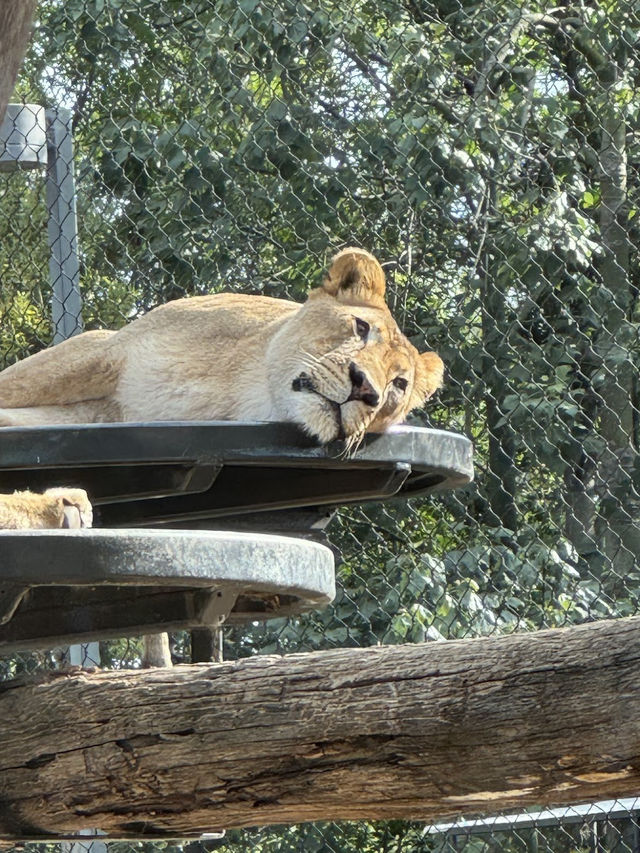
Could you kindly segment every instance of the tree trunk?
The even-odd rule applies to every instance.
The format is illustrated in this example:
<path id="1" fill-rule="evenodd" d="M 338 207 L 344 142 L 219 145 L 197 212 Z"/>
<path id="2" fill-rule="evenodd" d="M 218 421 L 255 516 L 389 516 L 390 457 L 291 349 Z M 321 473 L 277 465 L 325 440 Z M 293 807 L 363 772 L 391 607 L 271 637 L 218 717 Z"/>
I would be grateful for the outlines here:
<path id="1" fill-rule="evenodd" d="M 35 0 L 1 0 L 0 5 L 0 124 L 4 116 L 29 39 L 31 31 L 31 22 L 36 3 Z"/>
<path id="2" fill-rule="evenodd" d="M 483 340 L 482 373 L 485 386 L 485 400 L 489 450 L 489 462 L 484 479 L 484 487 L 487 491 L 489 506 L 487 522 L 491 527 L 502 527 L 515 532 L 518 528 L 518 512 L 515 498 L 517 486 L 517 469 L 515 463 L 515 433 L 506 416 L 508 410 L 504 403 L 505 397 L 511 392 L 508 379 L 510 373 L 513 348 L 509 343 L 509 336 L 512 319 L 499 270 L 502 253 L 489 233 L 482 268 L 483 291 L 482 296 L 482 326 Z M 496 218 L 496 192 L 494 178 L 490 175 L 487 179 L 489 187 L 486 212 L 489 230 Z M 497 157 L 493 170 L 498 171 Z"/>
<path id="3" fill-rule="evenodd" d="M 96 827 L 118 837 L 161 834 L 185 837 L 213 829 L 328 819 L 439 819 L 463 812 L 493 812 L 505 808 L 571 803 L 635 795 L 640 785 L 640 680 L 640 617 L 509 637 L 252 658 L 233 663 L 182 666 L 167 670 L 82 672 L 51 676 L 37 683 L 5 682 L 0 693 L 0 838 L 39 838 Z"/>
<path id="4" fill-rule="evenodd" d="M 600 267 L 602 282 L 609 299 L 608 308 L 597 345 L 608 378 L 600 392 L 602 399 L 600 432 L 607 446 L 598 465 L 599 489 L 601 496 L 601 511 L 596 526 L 601 549 L 608 561 L 608 567 L 620 580 L 609 590 L 615 596 L 625 589 L 625 577 L 636 568 L 640 546 L 640 527 L 638 520 L 640 505 L 634 486 L 634 475 L 637 462 L 637 448 L 634 441 L 634 389 L 637 370 L 633 363 L 633 354 L 637 346 L 637 329 L 632 321 L 632 301 L 629 274 L 631 243 L 628 233 L 627 161 L 626 142 L 627 127 L 624 114 L 617 103 L 618 90 L 624 78 L 626 47 L 618 67 L 614 62 L 607 65 L 600 75 L 604 93 L 601 147 L 599 155 L 601 199 L 600 226 L 604 254 Z"/>

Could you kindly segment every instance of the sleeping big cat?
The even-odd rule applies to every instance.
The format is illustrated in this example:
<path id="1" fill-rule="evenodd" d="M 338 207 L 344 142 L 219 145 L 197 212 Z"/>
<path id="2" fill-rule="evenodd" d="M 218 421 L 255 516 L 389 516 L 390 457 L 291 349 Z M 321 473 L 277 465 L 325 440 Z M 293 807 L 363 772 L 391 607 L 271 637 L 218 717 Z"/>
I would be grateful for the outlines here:
<path id="1" fill-rule="evenodd" d="M 385 277 L 379 262 L 364 249 L 348 248 L 336 254 L 322 286 L 311 291 L 304 304 L 267 297 L 224 293 L 176 300 L 153 310 L 116 332 L 91 330 L 15 364 L 0 373 L 0 426 L 191 420 L 293 421 L 322 443 L 344 438 L 349 447 L 356 445 L 367 431 L 380 432 L 404 419 L 412 409 L 422 405 L 442 384 L 443 363 L 435 352 L 419 353 L 400 331 L 385 303 Z"/>

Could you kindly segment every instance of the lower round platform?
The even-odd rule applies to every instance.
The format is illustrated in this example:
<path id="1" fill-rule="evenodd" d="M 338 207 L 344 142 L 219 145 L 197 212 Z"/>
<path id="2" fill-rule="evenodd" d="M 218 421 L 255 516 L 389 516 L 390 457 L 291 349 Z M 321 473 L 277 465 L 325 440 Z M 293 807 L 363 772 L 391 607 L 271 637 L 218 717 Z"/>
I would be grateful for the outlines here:
<path id="1" fill-rule="evenodd" d="M 44 648 L 105 638 L 218 625 L 225 621 L 241 622 L 286 616 L 327 605 L 335 595 L 334 558 L 330 549 L 313 541 L 264 534 L 199 531 L 120 529 L 116 530 L 0 531 L 0 654 L 13 649 Z"/>

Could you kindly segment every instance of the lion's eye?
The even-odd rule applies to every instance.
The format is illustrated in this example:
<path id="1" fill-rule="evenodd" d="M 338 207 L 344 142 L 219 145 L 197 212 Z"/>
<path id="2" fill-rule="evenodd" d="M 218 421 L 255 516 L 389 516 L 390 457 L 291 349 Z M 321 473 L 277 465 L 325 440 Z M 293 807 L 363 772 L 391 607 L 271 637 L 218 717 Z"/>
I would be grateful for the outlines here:
<path id="1" fill-rule="evenodd" d="M 403 377 L 396 377 L 393 381 L 393 385 L 401 391 L 405 391 L 408 385 L 407 379 Z"/>
<path id="2" fill-rule="evenodd" d="M 370 330 L 370 325 L 365 321 L 361 319 L 356 317 L 355 320 L 355 324 L 356 332 L 362 340 L 366 341 Z"/>

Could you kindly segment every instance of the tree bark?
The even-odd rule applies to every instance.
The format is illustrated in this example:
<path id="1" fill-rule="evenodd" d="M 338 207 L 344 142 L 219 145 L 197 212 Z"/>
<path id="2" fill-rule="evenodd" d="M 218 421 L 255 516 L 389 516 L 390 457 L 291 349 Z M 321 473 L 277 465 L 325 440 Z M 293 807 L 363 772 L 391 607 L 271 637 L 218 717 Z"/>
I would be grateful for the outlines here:
<path id="1" fill-rule="evenodd" d="M 0 838 L 39 838 L 95 827 L 117 837 L 168 835 L 186 837 L 215 829 L 327 819 L 437 819 L 463 812 L 493 812 L 503 808 L 572 803 L 635 795 L 640 785 L 640 680 L 640 617 L 509 637 L 252 658 L 233 663 L 182 666 L 167 670 L 82 672 L 53 676 L 37 683 L 5 682 L 0 693 Z"/>
<path id="2" fill-rule="evenodd" d="M 0 123 L 1 123 L 14 87 L 17 75 L 27 47 L 31 31 L 31 22 L 36 3 L 35 0 L 1 0 L 0 5 Z"/>

